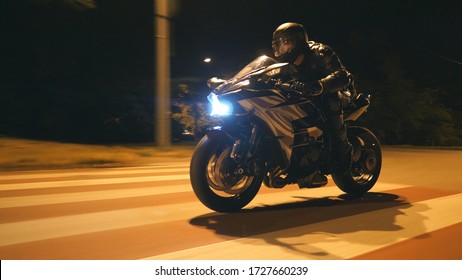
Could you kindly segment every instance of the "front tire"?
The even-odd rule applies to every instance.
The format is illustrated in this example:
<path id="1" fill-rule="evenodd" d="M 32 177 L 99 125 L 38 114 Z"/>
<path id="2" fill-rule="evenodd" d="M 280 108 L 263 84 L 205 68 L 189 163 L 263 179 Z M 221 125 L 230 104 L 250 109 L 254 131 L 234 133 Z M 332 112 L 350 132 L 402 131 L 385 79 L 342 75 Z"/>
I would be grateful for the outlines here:
<path id="1" fill-rule="evenodd" d="M 342 174 L 332 174 L 332 179 L 341 190 L 350 195 L 359 196 L 369 191 L 376 183 L 380 174 L 382 163 L 382 155 L 379 141 L 371 131 L 362 127 L 352 127 L 348 129 L 348 138 L 353 147 L 353 153 L 351 170 L 349 172 Z"/>
<path id="2" fill-rule="evenodd" d="M 204 205 L 212 210 L 225 213 L 237 211 L 244 207 L 255 197 L 259 190 L 262 182 L 262 177 L 257 162 L 253 162 L 250 166 L 253 175 L 239 175 L 235 172 L 237 164 L 230 156 L 233 143 L 224 133 L 218 132 L 212 132 L 203 137 L 197 145 L 191 160 L 190 171 L 190 178 L 192 187 L 195 194 Z"/>

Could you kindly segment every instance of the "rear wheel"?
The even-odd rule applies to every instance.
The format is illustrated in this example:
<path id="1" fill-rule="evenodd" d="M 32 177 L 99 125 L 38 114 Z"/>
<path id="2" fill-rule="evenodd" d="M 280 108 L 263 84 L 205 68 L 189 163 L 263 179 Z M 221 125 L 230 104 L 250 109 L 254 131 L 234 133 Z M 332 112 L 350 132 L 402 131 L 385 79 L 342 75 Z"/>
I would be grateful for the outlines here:
<path id="1" fill-rule="evenodd" d="M 242 208 L 250 202 L 256 195 L 262 183 L 262 178 L 258 162 L 251 159 L 245 167 L 239 166 L 235 160 L 230 157 L 233 144 L 228 137 L 221 133 L 217 132 L 205 135 L 198 144 L 191 160 L 190 173 L 191 184 L 195 194 L 204 205 L 213 210 L 219 212 L 233 212 Z"/>
<path id="2" fill-rule="evenodd" d="M 352 165 L 349 172 L 342 174 L 332 174 L 332 177 L 337 186 L 346 193 L 357 196 L 365 193 L 373 187 L 377 181 L 381 170 L 382 158 L 380 143 L 372 132 L 365 128 L 361 127 L 352 127 L 348 129 L 348 138 L 353 147 Z"/>

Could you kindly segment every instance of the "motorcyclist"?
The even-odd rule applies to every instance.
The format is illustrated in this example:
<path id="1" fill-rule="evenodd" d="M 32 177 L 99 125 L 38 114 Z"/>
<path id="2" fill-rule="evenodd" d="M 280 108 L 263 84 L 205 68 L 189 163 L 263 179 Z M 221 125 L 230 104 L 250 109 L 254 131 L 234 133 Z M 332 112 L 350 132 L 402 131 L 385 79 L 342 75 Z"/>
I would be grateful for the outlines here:
<path id="1" fill-rule="evenodd" d="M 285 85 L 289 85 L 291 91 L 304 96 L 312 96 L 314 101 L 318 106 L 326 121 L 327 129 L 331 136 L 331 144 L 332 154 L 331 158 L 332 172 L 339 173 L 349 172 L 351 164 L 351 157 L 352 149 L 347 137 L 346 128 L 343 117 L 342 104 L 339 95 L 339 91 L 347 88 L 351 81 L 351 75 L 344 67 L 333 50 L 329 46 L 308 40 L 308 36 L 304 28 L 301 24 L 288 22 L 281 25 L 273 32 L 272 45 L 275 57 L 280 62 L 287 62 L 290 64 L 288 76 L 288 81 L 285 81 Z"/>

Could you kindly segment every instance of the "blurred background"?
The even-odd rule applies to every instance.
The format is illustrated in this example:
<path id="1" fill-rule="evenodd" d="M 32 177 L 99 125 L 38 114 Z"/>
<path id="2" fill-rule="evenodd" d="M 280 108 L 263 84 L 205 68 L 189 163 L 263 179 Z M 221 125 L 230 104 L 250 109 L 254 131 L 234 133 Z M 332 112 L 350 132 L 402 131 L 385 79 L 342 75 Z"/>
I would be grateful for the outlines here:
<path id="1" fill-rule="evenodd" d="M 396 144 L 452 146 L 462 145 L 462 39 L 460 32 L 462 23 L 458 1 L 424 0 L 419 1 L 313 0 L 171 0 L 169 16 L 170 27 L 172 140 L 198 140 L 211 120 L 207 119 L 206 80 L 213 76 L 230 77 L 254 58 L 262 54 L 271 55 L 271 36 L 276 27 L 287 21 L 299 22 L 304 25 L 311 40 L 330 45 L 336 52 L 347 69 L 355 75 L 358 89 L 372 96 L 372 105 L 362 121 L 376 133 L 383 144 Z M 156 95 L 155 66 L 155 24 L 154 0 L 4 0 L 0 5 L 1 35 L 0 54 L 0 135 L 6 136 L 83 143 L 137 143 L 153 142 L 155 138 L 155 99 Z"/>

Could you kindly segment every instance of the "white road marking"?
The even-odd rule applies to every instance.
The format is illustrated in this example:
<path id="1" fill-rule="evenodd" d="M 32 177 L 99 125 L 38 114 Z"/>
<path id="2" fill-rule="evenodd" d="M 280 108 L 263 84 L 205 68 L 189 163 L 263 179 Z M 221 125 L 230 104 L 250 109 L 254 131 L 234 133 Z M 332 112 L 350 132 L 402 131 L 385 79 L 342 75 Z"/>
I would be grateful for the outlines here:
<path id="1" fill-rule="evenodd" d="M 64 187 L 86 186 L 95 185 L 104 185 L 113 184 L 132 183 L 153 182 L 157 182 L 179 180 L 185 180 L 189 179 L 189 174 L 180 174 L 176 175 L 165 175 L 151 176 L 137 177 L 115 178 L 97 179 L 75 180 L 58 181 L 42 182 L 24 183 L 20 183 L 0 184 L 0 191 L 11 190 L 41 189 L 45 188 Z"/>
<path id="2" fill-rule="evenodd" d="M 146 259 L 284 259 L 347 259 L 409 239 L 425 233 L 433 231 L 458 223 L 462 222 L 462 215 L 455 215 L 460 212 L 460 206 L 462 202 L 462 194 L 447 196 L 414 203 L 408 207 L 393 207 L 375 211 L 292 228 L 213 244 L 150 257 Z"/>
<path id="3" fill-rule="evenodd" d="M 143 188 L 137 188 L 114 190 L 107 190 L 84 192 L 78 192 L 58 194 L 27 196 L 17 196 L 2 198 L 0 198 L 0 209 L 4 208 L 17 207 L 44 205 L 93 201 L 126 198 L 140 197 L 165 194 L 187 192 L 191 192 L 192 190 L 190 184 L 180 184 L 178 185 L 149 187 Z"/>
<path id="4" fill-rule="evenodd" d="M 182 172 L 186 173 L 189 172 L 189 165 L 184 167 L 164 169 L 156 168 L 131 169 L 127 169 L 119 170 L 115 169 L 94 171 L 65 172 L 57 173 L 36 173 L 32 174 L 28 173 L 24 173 L 11 175 L 2 175 L 0 178 L 0 186 L 3 180 L 15 180 L 38 179 L 42 179 L 61 178 L 77 176 L 97 176 L 120 175 L 145 174 L 153 174 L 169 172 Z"/>
<path id="5" fill-rule="evenodd" d="M 0 224 L 0 246 L 16 244 L 21 243 L 75 235 L 153 224 L 182 220 L 189 220 L 191 218 L 213 212 L 203 206 L 198 200 L 193 202 L 175 204 L 172 200 L 172 204 L 156 206 L 127 209 L 57 217 L 25 221 Z M 343 193 L 337 187 L 326 187 L 317 189 L 310 189 L 271 193 L 267 194 L 259 194 L 246 208 L 265 205 L 276 205 L 289 202 L 306 201 L 302 196 L 316 197 L 337 196 Z M 389 184 L 377 184 L 374 191 L 383 191 L 406 187 L 408 187 L 403 185 Z"/>

